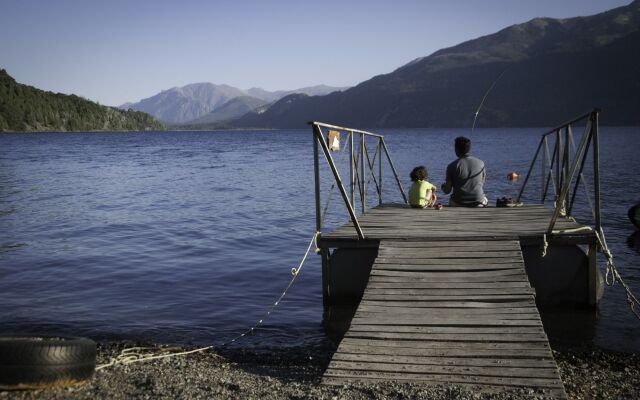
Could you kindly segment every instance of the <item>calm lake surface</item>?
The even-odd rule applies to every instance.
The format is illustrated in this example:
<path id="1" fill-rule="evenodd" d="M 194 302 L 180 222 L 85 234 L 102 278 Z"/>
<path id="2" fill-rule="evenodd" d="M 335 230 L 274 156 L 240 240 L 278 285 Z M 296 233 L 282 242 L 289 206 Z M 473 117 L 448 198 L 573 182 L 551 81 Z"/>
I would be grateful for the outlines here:
<path id="1" fill-rule="evenodd" d="M 299 264 L 315 228 L 312 144 L 310 129 L 290 131 L 178 132 L 138 133 L 56 133 L 0 134 L 0 333 L 42 333 L 73 334 L 101 339 L 118 338 L 145 339 L 184 344 L 220 344 L 240 333 L 258 321 L 292 278 L 290 270 Z M 607 239 L 621 273 L 636 294 L 640 294 L 640 237 L 626 217 L 627 209 L 640 201 L 639 162 L 640 128 L 601 128 L 603 218 Z M 320 258 L 312 253 L 289 294 L 256 335 L 242 340 L 241 346 L 312 345 L 326 339 L 321 325 L 322 313 Z M 525 174 L 544 129 L 478 129 L 472 135 L 472 154 L 486 161 L 488 173 L 487 193 L 493 205 L 497 197 L 516 195 L 519 187 L 506 181 L 508 171 Z M 409 186 L 408 174 L 413 166 L 424 164 L 429 169 L 429 181 L 441 184 L 447 163 L 454 159 L 453 138 L 470 134 L 469 130 L 424 129 L 420 130 L 381 130 L 406 190 Z M 582 340 L 604 348 L 640 353 L 640 324 L 629 311 L 620 285 L 607 289 L 596 314 L 586 317 Z M 328 217 L 329 228 L 347 220 L 338 193 L 334 194 Z M 386 170 L 384 201 L 402 200 Z M 539 197 L 539 182 L 528 189 L 528 203 Z M 328 169 L 323 161 L 323 194 L 330 185 Z M 582 200 L 580 214 L 590 218 Z M 338 162 L 342 153 L 333 153 Z"/>

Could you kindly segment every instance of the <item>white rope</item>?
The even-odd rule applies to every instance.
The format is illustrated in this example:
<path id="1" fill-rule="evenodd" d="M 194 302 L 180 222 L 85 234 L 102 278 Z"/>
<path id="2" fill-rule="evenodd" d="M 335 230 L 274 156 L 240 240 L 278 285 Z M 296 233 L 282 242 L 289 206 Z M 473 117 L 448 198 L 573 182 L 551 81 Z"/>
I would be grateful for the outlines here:
<path id="1" fill-rule="evenodd" d="M 587 226 L 583 226 L 581 227 L 564 229 L 562 230 L 552 230 L 551 234 L 577 233 L 578 232 L 589 231 L 593 231 L 592 227 Z M 543 246 L 542 255 L 543 259 L 547 254 L 547 251 L 549 243 L 548 242 L 546 233 L 544 234 L 543 235 Z M 572 219 L 572 217 L 569 218 Z"/>
<path id="2" fill-rule="evenodd" d="M 605 281 L 608 286 L 613 286 L 618 281 L 626 292 L 628 304 L 632 313 L 640 320 L 640 314 L 636 308 L 637 305 L 640 305 L 640 301 L 636 298 L 629 287 L 624 281 L 618 272 L 613 261 L 613 255 L 607 245 L 603 230 L 600 227 L 600 230 L 595 232 L 602 252 L 605 256 L 607 260 L 606 264 Z"/>
<path id="3" fill-rule="evenodd" d="M 620 283 L 626 293 L 627 299 L 631 312 L 640 320 L 640 313 L 636 308 L 636 306 L 640 306 L 640 302 L 634 295 L 629 287 L 624 281 L 617 270 L 613 261 L 614 257 L 607 245 L 605 236 L 601 226 L 598 231 L 595 231 L 590 227 L 584 225 L 583 227 L 573 228 L 562 230 L 553 230 L 552 234 L 573 233 L 583 231 L 594 231 L 600 248 L 600 250 L 607 260 L 605 270 L 605 283 L 609 286 L 614 286 L 616 282 Z M 542 257 L 546 257 L 548 246 L 547 235 L 543 233 L 543 242 Z"/>
<path id="4" fill-rule="evenodd" d="M 158 359 L 181 356 L 207 351 L 215 347 L 212 345 L 187 351 L 174 352 L 169 349 L 160 350 L 166 354 L 142 353 L 142 351 L 156 350 L 148 347 L 135 347 L 123 349 L 119 355 L 112 358 L 108 363 L 97 366 L 96 371 L 109 367 L 117 365 L 127 365 L 140 362 Z M 292 278 L 287 286 L 282 293 L 258 322 L 248 329 L 227 342 L 222 343 L 219 347 L 223 347 L 235 342 L 249 334 L 253 333 L 271 314 L 280 303 L 294 283 L 300 272 L 314 243 L 317 247 L 317 239 L 320 232 L 315 232 L 302 259 L 297 268 L 291 268 Z"/>

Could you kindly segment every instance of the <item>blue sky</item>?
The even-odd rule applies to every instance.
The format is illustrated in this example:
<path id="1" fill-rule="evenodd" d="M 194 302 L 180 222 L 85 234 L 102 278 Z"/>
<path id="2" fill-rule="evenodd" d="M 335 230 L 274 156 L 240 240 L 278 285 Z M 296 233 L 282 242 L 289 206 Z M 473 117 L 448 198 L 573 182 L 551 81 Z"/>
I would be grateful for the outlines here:
<path id="1" fill-rule="evenodd" d="M 260 87 L 269 90 L 290 89 L 324 83 L 335 86 L 351 86 L 379 74 L 387 73 L 416 58 L 428 55 L 439 49 L 494 32 L 513 24 L 525 22 L 536 17 L 562 18 L 589 15 L 627 4 L 631 0 L 421 0 L 370 1 L 297 0 L 246 1 L 240 0 L 182 1 L 0 0 L 0 65 L 19 82 L 62 93 L 73 93 L 107 105 L 118 105 L 127 101 L 136 101 L 172 87 L 198 82 L 224 83 L 241 88 Z"/>

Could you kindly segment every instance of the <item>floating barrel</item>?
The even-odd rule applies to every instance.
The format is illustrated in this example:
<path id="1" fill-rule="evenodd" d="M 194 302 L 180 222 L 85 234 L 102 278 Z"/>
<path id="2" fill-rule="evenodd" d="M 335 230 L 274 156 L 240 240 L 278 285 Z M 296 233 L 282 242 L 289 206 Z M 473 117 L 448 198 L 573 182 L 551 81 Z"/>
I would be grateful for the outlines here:
<path id="1" fill-rule="evenodd" d="M 639 203 L 634 206 L 631 207 L 628 212 L 629 219 L 630 219 L 637 229 L 640 229 L 640 203 Z"/>

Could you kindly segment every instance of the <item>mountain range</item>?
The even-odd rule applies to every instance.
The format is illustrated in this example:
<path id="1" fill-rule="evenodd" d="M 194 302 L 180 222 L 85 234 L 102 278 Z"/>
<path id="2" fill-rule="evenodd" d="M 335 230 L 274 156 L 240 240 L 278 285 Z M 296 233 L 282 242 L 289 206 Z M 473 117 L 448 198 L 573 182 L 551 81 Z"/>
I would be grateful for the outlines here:
<path id="1" fill-rule="evenodd" d="M 77 96 L 48 92 L 18 83 L 5 70 L 0 70 L 0 131 L 149 130 L 165 129 L 163 125 L 148 114 L 168 123 L 175 129 L 246 128 L 302 128 L 311 120 L 361 128 L 471 127 L 477 114 L 477 127 L 519 127 L 555 125 L 595 107 L 602 109 L 601 123 L 605 125 L 640 125 L 640 0 L 635 0 L 628 5 L 590 16 L 563 19 L 539 18 L 418 58 L 388 74 L 379 75 L 350 88 L 338 88 L 321 85 L 294 90 L 272 92 L 257 88 L 243 90 L 227 85 L 200 83 L 169 89 L 135 103 L 126 103 L 119 108 L 105 107 Z"/>
<path id="2" fill-rule="evenodd" d="M 508 27 L 494 34 L 474 39 L 415 60 L 390 73 L 374 77 L 347 90 L 322 96 L 290 95 L 273 104 L 264 112 L 253 112 L 229 123 L 235 127 L 284 128 L 304 127 L 307 121 L 314 120 L 355 127 L 470 127 L 485 94 L 486 98 L 478 115 L 477 126 L 549 126 L 596 107 L 602 108 L 602 123 L 613 125 L 640 125 L 640 0 L 636 0 L 628 5 L 595 15 L 565 19 L 537 18 L 525 23 Z"/>
<path id="3" fill-rule="evenodd" d="M 164 91 L 135 103 L 126 103 L 120 106 L 121 109 L 130 109 L 147 113 L 166 123 L 175 125 L 182 124 L 199 124 L 219 122 L 228 119 L 236 118 L 267 104 L 271 103 L 293 93 L 303 93 L 309 95 L 322 95 L 346 89 L 342 87 L 332 87 L 324 85 L 320 85 L 287 91 L 282 90 L 270 92 L 260 88 L 253 88 L 246 90 L 223 84 L 203 83 L 195 83 L 180 87 L 175 87 Z"/>

